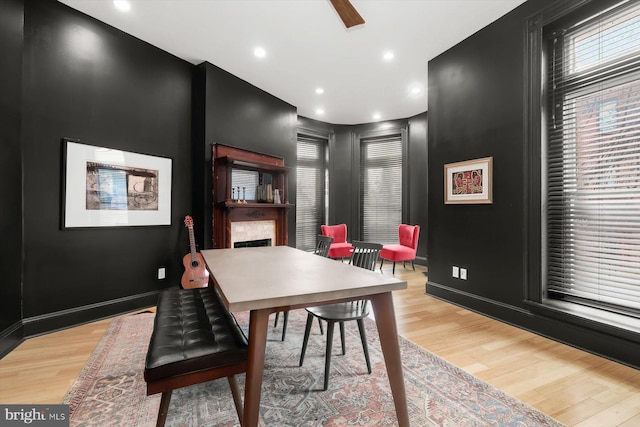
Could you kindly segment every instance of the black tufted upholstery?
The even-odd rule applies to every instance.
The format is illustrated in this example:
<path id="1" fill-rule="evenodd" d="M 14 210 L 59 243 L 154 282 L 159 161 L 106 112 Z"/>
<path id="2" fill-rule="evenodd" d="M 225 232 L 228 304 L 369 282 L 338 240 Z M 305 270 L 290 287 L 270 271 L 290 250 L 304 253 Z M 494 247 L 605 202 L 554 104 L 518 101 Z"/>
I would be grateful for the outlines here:
<path id="1" fill-rule="evenodd" d="M 213 287 L 189 289 L 172 289 L 162 292 L 159 298 L 153 332 L 150 342 L 146 360 L 144 377 L 146 381 L 152 381 L 172 376 L 233 364 L 246 360 L 247 339 L 233 317 L 220 301 Z"/>
<path id="2" fill-rule="evenodd" d="M 150 341 L 146 359 L 144 377 L 147 384 L 147 395 L 163 392 L 158 418 L 157 426 L 164 426 L 173 389 L 187 386 L 227 376 L 230 385 L 239 419 L 242 420 L 242 406 L 239 389 L 234 375 L 246 372 L 247 339 L 234 318 L 222 303 L 214 287 L 188 289 L 172 289 L 164 291 L 160 294 L 157 306 L 153 332 Z"/>

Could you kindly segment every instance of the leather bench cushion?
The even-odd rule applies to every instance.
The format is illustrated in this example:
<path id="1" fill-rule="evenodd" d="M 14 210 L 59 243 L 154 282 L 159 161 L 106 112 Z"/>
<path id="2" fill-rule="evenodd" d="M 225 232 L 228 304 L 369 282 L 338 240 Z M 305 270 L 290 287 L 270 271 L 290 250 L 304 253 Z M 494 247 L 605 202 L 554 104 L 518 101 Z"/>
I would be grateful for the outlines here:
<path id="1" fill-rule="evenodd" d="M 247 346 L 247 339 L 232 314 L 229 313 L 221 302 L 214 287 L 189 289 L 172 289 L 161 292 L 158 302 L 153 333 L 151 337 L 146 359 L 144 377 L 147 382 L 187 373 L 234 364 L 246 360 Z"/>

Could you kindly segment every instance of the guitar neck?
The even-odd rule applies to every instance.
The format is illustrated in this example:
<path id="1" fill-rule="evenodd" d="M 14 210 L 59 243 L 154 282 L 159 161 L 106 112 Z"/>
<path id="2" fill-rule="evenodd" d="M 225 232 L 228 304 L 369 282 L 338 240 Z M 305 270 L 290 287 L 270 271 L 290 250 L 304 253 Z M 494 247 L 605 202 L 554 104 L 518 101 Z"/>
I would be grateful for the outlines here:
<path id="1" fill-rule="evenodd" d="M 197 256 L 196 255 L 195 239 L 194 236 L 193 227 L 188 227 L 189 238 L 190 244 L 190 249 L 192 261 L 196 261 Z"/>

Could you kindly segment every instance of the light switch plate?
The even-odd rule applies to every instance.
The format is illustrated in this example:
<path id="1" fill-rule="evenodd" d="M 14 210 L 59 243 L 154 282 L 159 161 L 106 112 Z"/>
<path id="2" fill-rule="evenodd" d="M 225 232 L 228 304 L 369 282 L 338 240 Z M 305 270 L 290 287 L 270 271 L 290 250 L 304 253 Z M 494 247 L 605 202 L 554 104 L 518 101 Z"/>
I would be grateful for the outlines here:
<path id="1" fill-rule="evenodd" d="M 459 267 L 457 266 L 453 266 L 452 269 L 452 277 L 457 278 L 459 277 Z"/>
<path id="2" fill-rule="evenodd" d="M 467 269 L 465 268 L 460 268 L 460 279 L 465 280 L 467 280 Z"/>

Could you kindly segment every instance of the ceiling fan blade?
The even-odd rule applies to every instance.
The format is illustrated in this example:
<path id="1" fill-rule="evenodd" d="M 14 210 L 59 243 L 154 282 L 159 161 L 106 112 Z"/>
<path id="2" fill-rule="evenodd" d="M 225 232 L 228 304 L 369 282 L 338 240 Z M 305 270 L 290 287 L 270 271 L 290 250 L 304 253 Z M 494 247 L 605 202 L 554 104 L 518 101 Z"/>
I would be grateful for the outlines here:
<path id="1" fill-rule="evenodd" d="M 334 8 L 342 20 L 347 29 L 348 28 L 365 23 L 364 19 L 361 16 L 350 2 L 349 0 L 330 0 Z"/>

